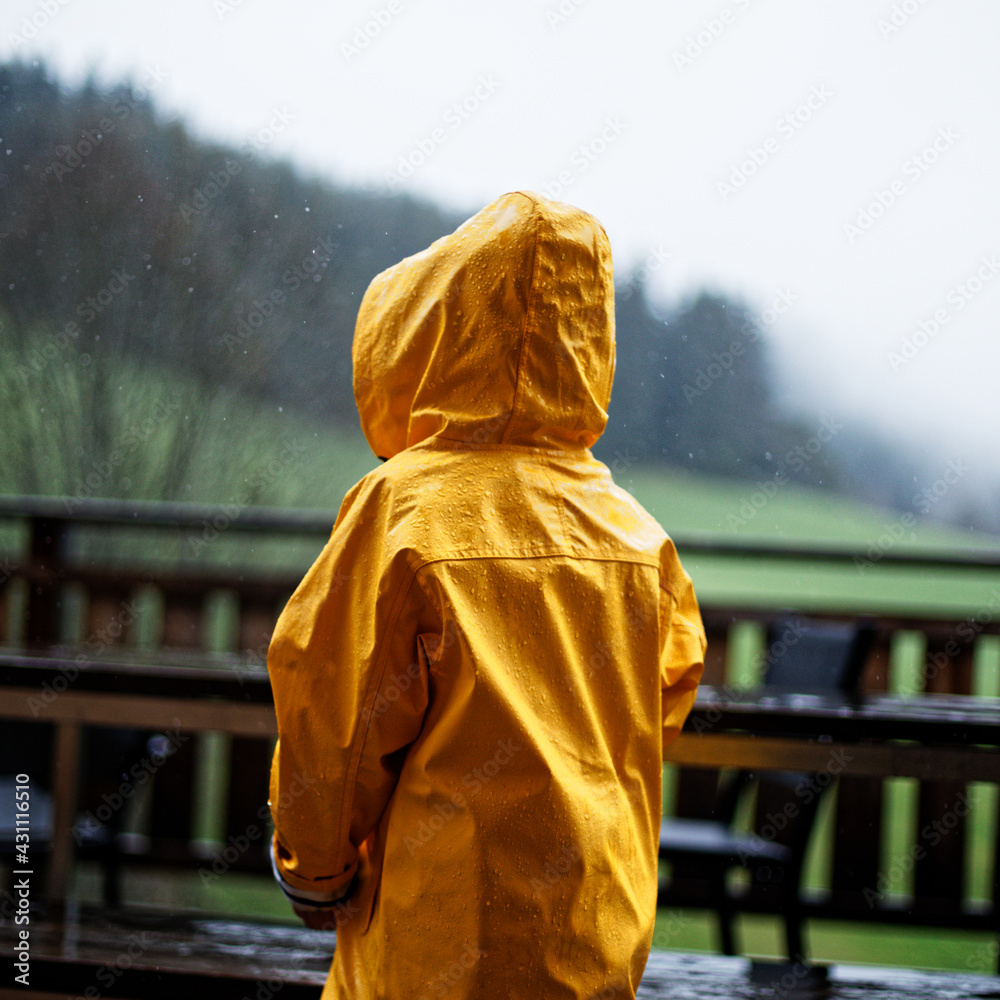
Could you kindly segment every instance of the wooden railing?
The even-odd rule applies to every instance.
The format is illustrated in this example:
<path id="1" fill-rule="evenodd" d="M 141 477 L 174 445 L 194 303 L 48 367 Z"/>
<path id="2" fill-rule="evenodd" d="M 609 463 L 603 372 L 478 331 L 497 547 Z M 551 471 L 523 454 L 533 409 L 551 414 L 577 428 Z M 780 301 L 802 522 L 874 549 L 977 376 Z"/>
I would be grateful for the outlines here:
<path id="1" fill-rule="evenodd" d="M 85 729 L 67 737 L 67 726 L 124 726 L 144 732 L 161 725 L 121 700 L 110 709 L 65 712 L 74 698 L 88 700 L 99 675 L 114 676 L 114 663 L 128 663 L 156 674 L 156 664 L 191 665 L 191 675 L 171 671 L 161 696 L 184 700 L 195 667 L 214 670 L 221 688 L 202 692 L 202 706 L 183 725 L 197 736 L 179 743 L 148 782 L 142 827 L 124 831 L 137 859 L 198 867 L 210 873 L 228 845 L 238 844 L 223 861 L 226 870 L 263 871 L 268 764 L 273 731 L 226 722 L 225 703 L 243 699 L 262 703 L 251 691 L 266 690 L 265 653 L 277 613 L 330 533 L 332 513 L 208 506 L 0 497 L 0 649 L 6 651 L 5 684 L 26 692 L 16 713 L 9 706 L 2 714 L 17 718 L 24 741 L 12 743 L 2 772 L 24 771 L 29 750 L 39 782 L 57 759 L 73 759 L 94 733 Z M 988 689 L 1000 626 L 1000 553 L 977 551 L 921 553 L 892 547 L 864 571 L 967 575 L 973 596 L 966 606 L 907 610 L 903 601 L 824 608 L 811 598 L 807 615 L 844 620 L 863 614 L 875 617 L 879 635 L 863 676 L 863 691 L 886 691 L 899 644 L 909 642 L 924 665 L 911 674 L 926 693 L 968 694 Z M 915 830 L 948 819 L 949 828 L 906 873 L 914 898 L 906 911 L 917 916 L 948 900 L 948 912 L 971 911 L 966 873 L 988 855 L 984 869 L 991 884 L 972 887 L 984 913 L 995 914 L 996 804 L 975 810 L 976 837 L 967 835 L 968 810 L 955 807 L 969 791 L 964 781 L 920 781 Z M 885 896 L 888 834 L 896 821 L 885 808 L 889 774 L 879 777 L 840 777 L 829 841 L 827 912 L 849 914 L 873 887 Z M 745 602 L 714 600 L 709 593 L 701 602 L 709 643 L 705 682 L 723 689 L 743 683 L 768 623 L 797 610 L 793 595 L 776 607 L 749 596 Z M 860 554 L 842 548 L 775 544 L 703 536 L 675 539 L 685 564 L 715 559 L 738 560 L 765 575 L 771 565 L 854 567 Z M 715 794 L 716 772 L 683 767 L 676 776 L 674 809 L 681 815 L 702 816 Z M 76 812 L 97 816 L 109 783 L 81 760 Z M 30 732 L 46 722 L 56 724 L 34 748 Z M 53 893 L 65 892 L 68 873 L 55 867 Z M 225 690 L 227 670 L 237 685 Z"/>

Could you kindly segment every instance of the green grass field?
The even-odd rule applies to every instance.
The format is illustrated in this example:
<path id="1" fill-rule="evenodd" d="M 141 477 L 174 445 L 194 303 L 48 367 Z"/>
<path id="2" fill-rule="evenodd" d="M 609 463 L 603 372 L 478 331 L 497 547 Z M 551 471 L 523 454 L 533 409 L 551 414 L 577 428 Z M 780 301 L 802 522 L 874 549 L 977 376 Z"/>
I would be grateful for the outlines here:
<path id="1" fill-rule="evenodd" d="M 862 558 L 839 565 L 823 562 L 769 560 L 764 558 L 691 555 L 683 558 L 702 602 L 735 606 L 838 610 L 850 613 L 897 613 L 958 618 L 990 609 L 1000 615 L 1000 571 L 892 567 L 881 557 L 897 552 L 985 549 L 999 551 L 1000 539 L 929 520 L 903 519 L 903 515 L 818 491 L 787 485 L 780 488 L 758 508 L 750 502 L 763 496 L 757 485 L 689 475 L 666 470 L 630 470 L 620 481 L 680 541 L 703 533 L 739 539 L 840 546 Z M 748 508 L 755 516 L 744 517 Z"/>
<path id="2" fill-rule="evenodd" d="M 996 970 L 996 936 L 986 932 L 968 932 L 934 928 L 911 928 L 889 925 L 816 920 L 806 923 L 806 942 L 810 958 L 816 962 L 885 965 L 929 969 L 990 973 Z M 652 947 L 695 952 L 718 952 L 718 939 L 714 914 L 700 910 L 661 910 L 658 914 Z M 783 928 L 781 918 L 761 915 L 744 915 L 738 918 L 736 927 L 737 945 L 745 955 L 764 958 L 781 957 L 783 945 Z"/>

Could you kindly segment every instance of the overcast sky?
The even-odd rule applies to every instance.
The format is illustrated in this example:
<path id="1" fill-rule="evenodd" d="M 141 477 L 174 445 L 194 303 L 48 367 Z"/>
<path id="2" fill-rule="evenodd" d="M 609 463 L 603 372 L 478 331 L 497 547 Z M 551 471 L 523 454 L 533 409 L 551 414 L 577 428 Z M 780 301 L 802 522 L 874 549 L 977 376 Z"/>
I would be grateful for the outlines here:
<path id="1" fill-rule="evenodd" d="M 68 83 L 92 73 L 102 80 L 149 83 L 155 102 L 204 136 L 240 143 L 263 135 L 270 155 L 289 158 L 311 173 L 360 187 L 409 191 L 469 215 L 507 189 L 530 188 L 589 209 L 606 224 L 619 268 L 649 262 L 649 280 L 664 302 L 706 285 L 743 297 L 761 315 L 777 297 L 785 312 L 767 328 L 786 362 L 782 381 L 790 398 L 933 443 L 941 455 L 972 459 L 975 471 L 997 469 L 997 381 L 1000 358 L 1000 5 L 993 0 L 710 0 L 665 3 L 634 0 L 338 0 L 170 0 L 2 0 L 0 57 L 41 58 Z"/>

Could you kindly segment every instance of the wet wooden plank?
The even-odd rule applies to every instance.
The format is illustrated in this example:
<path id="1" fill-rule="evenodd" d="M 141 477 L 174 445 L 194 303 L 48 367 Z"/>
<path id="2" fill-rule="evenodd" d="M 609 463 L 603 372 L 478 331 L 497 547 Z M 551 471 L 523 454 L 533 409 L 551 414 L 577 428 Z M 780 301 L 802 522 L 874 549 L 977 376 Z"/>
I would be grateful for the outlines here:
<path id="1" fill-rule="evenodd" d="M 213 730 L 240 736 L 270 736 L 278 734 L 273 705 L 216 701 L 201 699 L 147 697 L 71 691 L 66 691 L 50 703 L 39 708 L 39 693 L 37 688 L 4 688 L 5 705 L 2 717 L 29 720 L 40 718 L 47 722 L 70 721 L 97 725 L 131 727 L 140 719 L 146 727 L 157 729 L 178 728 L 186 731 Z"/>
<path id="2" fill-rule="evenodd" d="M 141 1000 L 175 1000 L 178 995 L 210 996 L 215 1000 L 239 1000 L 260 995 L 259 989 L 287 1000 L 317 1000 L 328 970 L 335 941 L 333 934 L 309 931 L 300 926 L 204 917 L 182 917 L 139 911 L 110 913 L 86 910 L 62 922 L 33 921 L 31 989 L 18 988 L 16 996 L 41 1000 L 45 996 L 85 995 L 89 986 L 100 996 Z M 772 1000 L 776 996 L 821 996 L 828 1000 L 975 1000 L 1000 997 L 1000 978 L 978 974 L 917 972 L 908 970 L 838 965 L 829 968 L 827 986 L 817 993 L 796 991 L 808 980 L 805 966 L 753 966 L 748 959 L 653 950 L 637 995 L 646 1000 Z M 0 928 L 0 941 L 5 947 L 12 941 L 13 927 Z M 608 981 L 608 996 L 616 995 L 614 976 Z M 773 978 L 773 986 L 761 982 L 765 974 Z"/>
<path id="3" fill-rule="evenodd" d="M 299 926 L 173 915 L 151 911 L 105 911 L 88 909 L 70 912 L 64 921 L 31 920 L 31 991 L 19 989 L 18 996 L 34 996 L 34 990 L 72 996 L 88 995 L 146 1000 L 176 1000 L 176 996 L 211 996 L 213 1000 L 236 1000 L 256 996 L 258 987 L 278 986 L 282 1000 L 316 1000 L 327 975 L 335 940 L 333 935 L 307 930 Z M 13 944 L 13 927 L 0 928 L 0 942 Z"/>
<path id="4" fill-rule="evenodd" d="M 715 768 L 727 766 L 738 766 L 749 769 L 803 771 L 821 771 L 835 765 L 838 772 L 855 779 L 872 778 L 880 782 L 886 776 L 928 778 L 945 775 L 966 781 L 1000 782 L 1000 752 L 977 748 L 935 747 L 841 743 L 806 743 L 793 739 L 721 732 L 698 734 L 683 734 L 663 753 L 665 761 L 692 767 Z M 854 815 L 881 815 L 862 812 Z"/>

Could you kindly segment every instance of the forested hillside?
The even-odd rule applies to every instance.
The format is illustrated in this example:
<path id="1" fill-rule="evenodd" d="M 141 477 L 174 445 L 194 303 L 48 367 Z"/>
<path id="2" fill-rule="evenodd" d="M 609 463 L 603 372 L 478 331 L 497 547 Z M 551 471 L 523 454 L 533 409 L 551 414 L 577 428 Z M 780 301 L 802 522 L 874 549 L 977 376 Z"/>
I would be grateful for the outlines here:
<path id="1" fill-rule="evenodd" d="M 461 220 L 411 198 L 340 189 L 269 157 L 268 142 L 283 127 L 279 108 L 268 127 L 240 149 L 195 141 L 181 123 L 163 118 L 141 87 L 63 89 L 43 68 L 11 65 L 0 68 L 0 302 L 3 420 L 9 457 L 0 474 L 0 489 L 11 492 L 219 499 L 238 488 L 241 454 L 265 454 L 280 426 L 357 437 L 357 418 L 352 395 L 350 345 L 359 298 L 375 273 L 452 229 Z M 617 299 L 618 365 L 609 427 L 598 454 L 620 466 L 653 462 L 749 480 L 775 476 L 827 486 L 837 485 L 831 448 L 794 459 L 819 428 L 790 422 L 776 407 L 766 340 L 741 304 L 704 293 L 665 316 L 650 309 L 640 275 L 621 274 Z M 266 502 L 274 495 L 260 486 L 249 501 Z"/>

